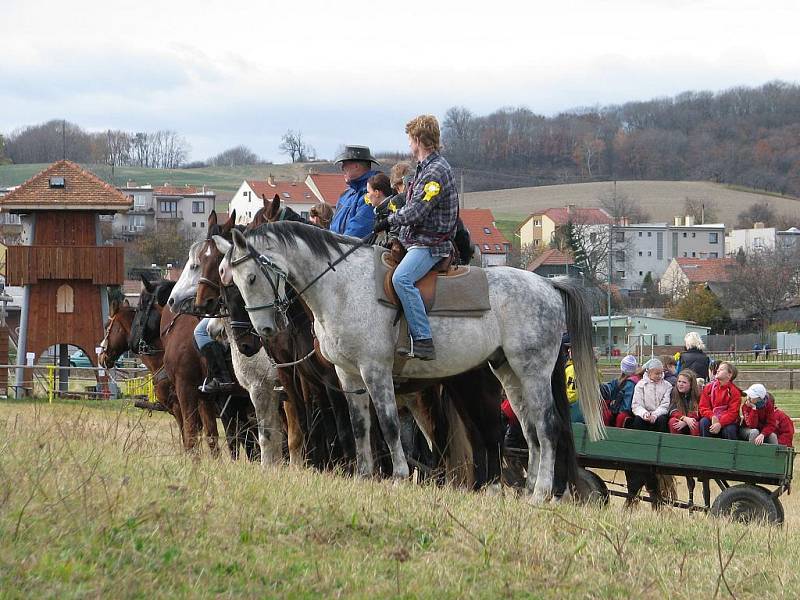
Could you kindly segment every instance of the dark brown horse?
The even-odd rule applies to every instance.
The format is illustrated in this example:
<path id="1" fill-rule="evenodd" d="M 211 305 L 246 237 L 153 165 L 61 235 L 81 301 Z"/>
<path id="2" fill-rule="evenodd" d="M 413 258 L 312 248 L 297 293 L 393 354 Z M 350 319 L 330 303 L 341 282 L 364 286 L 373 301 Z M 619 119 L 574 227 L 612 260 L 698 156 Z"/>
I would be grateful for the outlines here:
<path id="1" fill-rule="evenodd" d="M 176 420 L 181 432 L 183 427 L 183 421 L 180 411 L 180 407 L 172 384 L 163 368 L 163 348 L 158 339 L 154 347 L 146 346 L 139 348 L 130 348 L 131 330 L 136 310 L 127 305 L 122 305 L 115 299 L 110 306 L 110 317 L 107 323 L 104 337 L 100 345 L 102 351 L 99 357 L 99 364 L 106 369 L 111 369 L 121 355 L 128 351 L 138 355 L 142 362 L 152 374 L 155 394 L 159 401 Z"/>

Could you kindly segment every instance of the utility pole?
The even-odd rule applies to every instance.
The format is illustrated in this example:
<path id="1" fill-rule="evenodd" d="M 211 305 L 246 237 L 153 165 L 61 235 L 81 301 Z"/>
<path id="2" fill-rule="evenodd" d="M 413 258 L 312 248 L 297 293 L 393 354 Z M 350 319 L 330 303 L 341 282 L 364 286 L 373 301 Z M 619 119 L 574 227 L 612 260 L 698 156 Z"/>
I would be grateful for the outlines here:
<path id="1" fill-rule="evenodd" d="M 66 120 L 62 119 L 62 159 L 66 160 L 66 146 L 65 125 L 65 121 Z"/>
<path id="2" fill-rule="evenodd" d="M 607 310 L 608 322 L 607 357 L 610 361 L 611 355 L 612 331 L 611 308 L 611 294 L 612 272 L 613 238 L 614 230 L 613 223 L 609 225 L 609 244 L 607 274 Z"/>
<path id="3" fill-rule="evenodd" d="M 461 168 L 460 173 L 460 202 L 461 208 L 464 208 L 464 170 L 465 169 Z"/>

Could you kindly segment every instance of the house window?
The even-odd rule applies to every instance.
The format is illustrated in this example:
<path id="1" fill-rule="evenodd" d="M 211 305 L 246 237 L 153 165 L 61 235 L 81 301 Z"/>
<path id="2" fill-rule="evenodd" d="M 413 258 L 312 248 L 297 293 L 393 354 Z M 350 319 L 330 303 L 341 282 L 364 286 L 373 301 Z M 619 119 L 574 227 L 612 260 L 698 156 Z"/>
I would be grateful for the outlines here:
<path id="1" fill-rule="evenodd" d="M 484 250 L 488 251 L 490 250 L 490 246 L 488 244 L 484 244 L 484 246 L 483 244 Z"/>
<path id="2" fill-rule="evenodd" d="M 498 251 L 502 251 L 500 244 L 495 244 L 495 250 Z"/>
<path id="3" fill-rule="evenodd" d="M 648 232 L 648 237 L 652 237 L 652 232 L 648 231 L 647 234 Z"/>
<path id="4" fill-rule="evenodd" d="M 672 343 L 671 334 L 664 334 L 664 345 L 672 345 Z"/>
<path id="5" fill-rule="evenodd" d="M 692 238 L 696 238 L 696 232 L 692 232 Z"/>
<path id="6" fill-rule="evenodd" d="M 615 251 L 615 260 L 618 262 L 624 262 L 625 260 L 625 252 L 623 251 Z"/>
<path id="7" fill-rule="evenodd" d="M 199 222 L 199 225 L 201 228 L 206 226 L 206 223 L 204 222 Z"/>
<path id="8" fill-rule="evenodd" d="M 683 232 L 682 236 L 683 238 L 687 238 L 687 232 Z"/>
<path id="9" fill-rule="evenodd" d="M 643 232 L 639 231 L 641 232 L 638 232 L 638 236 L 641 237 L 643 236 Z"/>
<path id="10" fill-rule="evenodd" d="M 144 194 L 133 194 L 134 206 L 134 210 L 143 210 L 147 208 L 147 196 Z"/>
<path id="11" fill-rule="evenodd" d="M 639 251 L 638 253 L 638 257 L 639 255 L 640 257 L 643 256 L 643 252 L 641 251 Z"/>
<path id="12" fill-rule="evenodd" d="M 288 192 L 283 192 L 282 194 L 284 198 L 290 198 L 290 193 Z"/>
<path id="13" fill-rule="evenodd" d="M 647 252 L 648 257 L 651 257 L 652 256 L 652 252 L 650 251 Z"/>
<path id="14" fill-rule="evenodd" d="M 718 242 L 718 232 L 710 232 L 709 235 L 709 243 L 712 244 L 717 244 Z"/>
<path id="15" fill-rule="evenodd" d="M 687 257 L 687 255 L 688 257 L 687 252 L 683 252 L 683 257 Z"/>
<path id="16" fill-rule="evenodd" d="M 173 215 L 177 215 L 177 210 L 178 202 L 170 200 L 161 200 L 159 203 L 159 209 L 161 213 L 168 213 Z"/>
<path id="17" fill-rule="evenodd" d="M 204 214 L 205 212 L 205 205 L 204 201 L 193 201 L 192 204 L 192 213 L 197 214 Z"/>
<path id="18" fill-rule="evenodd" d="M 710 252 L 709 255 L 710 258 L 717 258 L 719 257 L 718 252 Z"/>
<path id="19" fill-rule="evenodd" d="M 192 227 L 195 228 L 196 228 L 197 224 L 196 222 L 192 222 Z"/>
<path id="20" fill-rule="evenodd" d="M 615 231 L 615 242 L 624 242 L 625 240 L 625 233 L 621 231 L 617 231 L 616 233 Z"/>
<path id="21" fill-rule="evenodd" d="M 534 220 L 533 223 L 534 226 L 538 226 L 540 225 L 540 221 L 538 220 Z"/>
<path id="22" fill-rule="evenodd" d="M 691 254 L 694 259 L 696 256 L 696 252 L 692 252 Z"/>
<path id="23" fill-rule="evenodd" d="M 540 240 L 536 239 L 533 241 L 533 245 L 535 246 L 538 246 L 540 244 Z"/>
<path id="24" fill-rule="evenodd" d="M 145 226 L 145 219 L 144 215 L 129 215 L 128 222 L 128 227 L 129 231 L 142 231 Z"/>
<path id="25" fill-rule="evenodd" d="M 56 308 L 57 313 L 74 313 L 74 295 L 73 288 L 67 284 L 63 284 L 57 289 Z"/>
<path id="26" fill-rule="evenodd" d="M 618 279 L 624 279 L 626 278 L 626 274 L 624 270 L 619 270 L 616 272 Z"/>
<path id="27" fill-rule="evenodd" d="M 597 235 L 595 232 L 591 232 L 589 236 L 590 241 L 591 243 L 595 243 L 596 241 Z"/>
<path id="28" fill-rule="evenodd" d="M 491 233 L 491 232 L 490 228 L 486 227 L 484 227 L 483 230 L 485 234 L 490 235 Z"/>
<path id="29" fill-rule="evenodd" d="M 639 276 L 643 276 L 643 271 L 639 271 Z"/>

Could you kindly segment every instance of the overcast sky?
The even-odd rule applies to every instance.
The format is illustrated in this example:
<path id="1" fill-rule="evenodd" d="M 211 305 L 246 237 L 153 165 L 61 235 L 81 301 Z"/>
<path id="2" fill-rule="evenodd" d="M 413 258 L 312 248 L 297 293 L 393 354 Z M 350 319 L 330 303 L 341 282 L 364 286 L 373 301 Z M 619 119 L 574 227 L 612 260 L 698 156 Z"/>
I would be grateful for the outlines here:
<path id="1" fill-rule="evenodd" d="M 89 129 L 176 130 L 190 141 L 192 159 L 204 159 L 233 145 L 245 144 L 267 159 L 284 162 L 277 149 L 283 131 L 299 128 L 321 157 L 329 157 L 344 143 L 368 144 L 376 151 L 405 150 L 404 122 L 423 111 L 442 116 L 449 106 L 462 105 L 481 115 L 503 106 L 525 106 L 546 116 L 574 107 L 648 99 L 689 90 L 720 90 L 737 85 L 760 85 L 773 79 L 800 82 L 800 54 L 797 50 L 798 0 L 610 0 L 391 2 L 376 0 L 347 3 L 328 0 L 244 1 L 240 0 L 96 1 L 0 0 L 0 132 L 61 117 Z"/>

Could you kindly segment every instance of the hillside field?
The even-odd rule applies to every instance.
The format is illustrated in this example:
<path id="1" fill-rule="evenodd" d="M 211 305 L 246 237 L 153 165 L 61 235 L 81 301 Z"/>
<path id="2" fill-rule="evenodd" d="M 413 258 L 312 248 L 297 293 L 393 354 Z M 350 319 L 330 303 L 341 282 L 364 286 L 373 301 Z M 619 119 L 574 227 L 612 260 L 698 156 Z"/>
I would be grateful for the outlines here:
<path id="1" fill-rule="evenodd" d="M 674 216 L 682 215 L 685 199 L 700 200 L 712 206 L 717 216 L 716 222 L 724 222 L 729 229 L 735 222 L 739 213 L 756 203 L 767 202 L 779 213 L 795 219 L 800 227 L 800 200 L 795 198 L 768 194 L 706 182 L 674 181 L 618 181 L 617 192 L 626 194 L 642 206 L 654 222 L 672 222 Z M 613 190 L 613 183 L 609 182 L 588 183 L 533 187 L 466 193 L 464 203 L 467 208 L 490 208 L 497 219 L 520 221 L 532 213 L 554 207 L 563 207 L 571 203 L 581 207 L 599 206 L 599 197 Z"/>
<path id="2" fill-rule="evenodd" d="M 536 508 L 511 493 L 501 496 L 386 481 L 366 481 L 290 467 L 267 468 L 205 455 L 193 459 L 182 454 L 173 420 L 162 413 L 150 415 L 120 404 L 2 402 L 0 409 L 0 598 L 60 597 L 169 598 L 267 597 L 528 598 L 631 598 L 794 597 L 800 582 L 799 506 L 796 495 L 782 497 L 788 520 L 783 527 L 735 524 L 698 513 L 666 509 L 657 514 L 642 505 L 626 511 L 616 500 L 607 508 L 552 504 Z"/>

